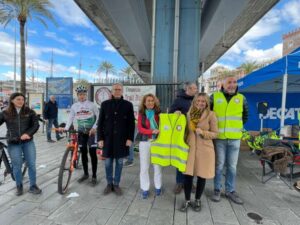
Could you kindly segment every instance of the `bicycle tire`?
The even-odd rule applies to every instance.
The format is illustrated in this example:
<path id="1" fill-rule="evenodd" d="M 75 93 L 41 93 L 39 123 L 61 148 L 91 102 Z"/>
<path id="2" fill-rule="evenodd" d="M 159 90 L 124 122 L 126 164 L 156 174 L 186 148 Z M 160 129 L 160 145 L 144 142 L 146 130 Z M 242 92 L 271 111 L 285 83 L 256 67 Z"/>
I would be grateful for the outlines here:
<path id="1" fill-rule="evenodd" d="M 25 175 L 27 170 L 27 165 L 25 161 L 22 165 L 22 177 L 24 178 Z M 13 174 L 13 168 L 11 167 L 12 172 L 10 174 L 12 178 L 13 181 L 15 181 L 15 178 Z"/>
<path id="2" fill-rule="evenodd" d="M 71 165 L 70 165 L 66 168 L 65 166 L 69 159 L 69 165 L 72 161 L 73 149 L 74 148 L 70 147 L 66 149 L 62 159 L 59 171 L 58 180 L 58 193 L 63 194 L 65 194 L 67 191 L 71 178 L 72 172 L 70 168 Z M 65 175 L 67 175 L 66 179 L 64 179 L 64 175 L 65 171 L 67 174 Z"/>

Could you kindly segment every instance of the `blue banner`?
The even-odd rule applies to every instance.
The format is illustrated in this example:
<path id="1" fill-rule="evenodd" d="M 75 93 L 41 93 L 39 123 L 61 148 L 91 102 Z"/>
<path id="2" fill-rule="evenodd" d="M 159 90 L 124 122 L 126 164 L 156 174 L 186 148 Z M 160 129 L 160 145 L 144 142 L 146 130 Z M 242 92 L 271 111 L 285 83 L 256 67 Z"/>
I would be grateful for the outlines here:
<path id="1" fill-rule="evenodd" d="M 49 101 L 49 96 L 54 95 L 56 99 L 58 106 L 59 109 L 67 109 L 71 107 L 73 102 L 73 78 L 69 77 L 58 77 L 52 78 L 52 77 L 46 79 L 46 101 Z"/>
<path id="2" fill-rule="evenodd" d="M 62 109 L 66 109 L 71 108 L 73 100 L 73 96 L 71 95 L 55 95 L 58 106 L 58 108 Z"/>
<path id="3" fill-rule="evenodd" d="M 248 101 L 249 109 L 249 117 L 248 121 L 245 125 L 245 130 L 260 130 L 260 120 L 259 115 L 257 109 L 257 104 L 260 102 L 268 102 L 268 111 L 266 116 L 264 116 L 263 125 L 264 128 L 271 128 L 275 130 L 280 128 L 281 104 L 281 100 L 282 96 L 281 93 L 243 93 Z M 286 102 L 285 125 L 292 125 L 299 124 L 297 117 L 299 111 L 300 113 L 300 93 L 288 93 L 287 95 Z"/>

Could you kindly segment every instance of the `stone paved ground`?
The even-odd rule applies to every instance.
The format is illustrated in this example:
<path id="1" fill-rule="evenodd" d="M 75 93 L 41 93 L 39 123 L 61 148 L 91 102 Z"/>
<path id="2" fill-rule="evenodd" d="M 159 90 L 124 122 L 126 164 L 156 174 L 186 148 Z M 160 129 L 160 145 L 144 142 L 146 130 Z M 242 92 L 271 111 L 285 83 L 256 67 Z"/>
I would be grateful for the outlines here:
<path id="1" fill-rule="evenodd" d="M 163 176 L 164 194 L 160 197 L 154 197 L 153 192 L 148 200 L 141 200 L 139 189 L 139 164 L 137 159 L 134 167 L 124 168 L 121 186 L 124 191 L 124 195 L 118 198 L 114 193 L 103 197 L 102 192 L 106 184 L 104 176 L 104 163 L 100 160 L 98 176 L 101 182 L 95 187 L 91 187 L 88 182 L 79 185 L 76 180 L 81 174 L 83 170 L 76 170 L 72 179 L 69 193 L 76 192 L 80 196 L 76 198 L 68 198 L 57 193 L 57 180 L 58 170 L 66 142 L 65 140 L 52 144 L 45 142 L 45 135 L 40 130 L 35 139 L 37 148 L 37 177 L 38 184 L 43 190 L 42 196 L 34 196 L 28 193 L 28 176 L 26 176 L 24 184 L 25 194 L 19 197 L 14 196 L 15 183 L 8 177 L 0 187 L 0 225 L 16 224 L 27 225 L 42 224 L 46 225 L 63 224 L 106 224 L 110 225 L 141 224 L 157 224 L 166 225 L 170 224 L 183 225 L 187 224 L 208 225 L 212 224 L 219 225 L 231 225 L 235 224 L 248 225 L 257 224 L 246 216 L 248 212 L 258 212 L 263 218 L 263 224 L 268 225 L 282 224 L 289 225 L 300 225 L 300 193 L 290 189 L 279 179 L 275 178 L 263 185 L 260 181 L 260 175 L 261 169 L 257 158 L 249 155 L 249 152 L 242 152 L 239 159 L 237 186 L 238 191 L 246 203 L 242 206 L 231 203 L 223 197 L 220 203 L 211 202 L 209 198 L 212 188 L 212 181 L 208 181 L 202 201 L 203 207 L 201 213 L 196 213 L 191 210 L 186 213 L 182 213 L 177 210 L 180 206 L 184 198 L 183 194 L 176 196 L 172 193 L 175 179 L 175 171 L 172 167 L 164 169 Z M 0 168 L 0 181 L 3 181 L 3 168 Z M 5 129 L 3 125 L 0 129 L 0 137 L 4 134 Z"/>

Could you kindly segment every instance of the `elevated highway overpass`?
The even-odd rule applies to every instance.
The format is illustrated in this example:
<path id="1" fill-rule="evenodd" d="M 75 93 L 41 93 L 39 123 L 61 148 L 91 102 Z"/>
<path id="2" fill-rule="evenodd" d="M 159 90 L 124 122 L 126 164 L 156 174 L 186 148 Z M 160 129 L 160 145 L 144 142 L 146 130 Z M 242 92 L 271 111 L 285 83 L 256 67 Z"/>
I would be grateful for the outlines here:
<path id="1" fill-rule="evenodd" d="M 263 16 L 280 0 L 74 0 L 77 4 L 123 57 L 134 69 L 146 83 L 153 82 L 167 83 L 170 82 L 181 82 L 187 79 L 196 79 L 201 74 L 201 70 L 205 71 L 217 60 L 238 40 Z"/>

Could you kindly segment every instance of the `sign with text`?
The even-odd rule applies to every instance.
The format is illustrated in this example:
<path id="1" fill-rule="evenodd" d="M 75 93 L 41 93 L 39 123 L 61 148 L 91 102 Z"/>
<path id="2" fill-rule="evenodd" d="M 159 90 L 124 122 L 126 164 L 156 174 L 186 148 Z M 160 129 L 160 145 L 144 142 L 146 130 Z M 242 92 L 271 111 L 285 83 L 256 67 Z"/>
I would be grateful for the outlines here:
<path id="1" fill-rule="evenodd" d="M 135 116 L 137 118 L 139 106 L 143 96 L 150 93 L 155 95 L 156 93 L 156 86 L 154 85 L 128 85 L 124 85 L 123 90 L 123 98 L 129 101 L 133 104 Z M 111 86 L 94 86 L 93 101 L 100 107 L 102 102 L 106 100 L 111 98 Z"/>
<path id="2" fill-rule="evenodd" d="M 244 125 L 247 130 L 260 130 L 260 119 L 263 118 L 263 127 L 267 128 L 278 129 L 280 126 L 280 121 L 282 109 L 281 108 L 281 100 L 282 96 L 281 93 L 244 93 L 246 98 L 249 106 L 249 115 L 248 122 Z M 285 121 L 285 125 L 294 125 L 299 123 L 297 117 L 297 116 L 300 111 L 300 101 L 297 100 L 300 98 L 300 93 L 288 93 L 286 98 Z M 257 102 L 266 102 L 268 105 L 268 107 L 266 115 L 259 115 L 257 112 Z"/>

